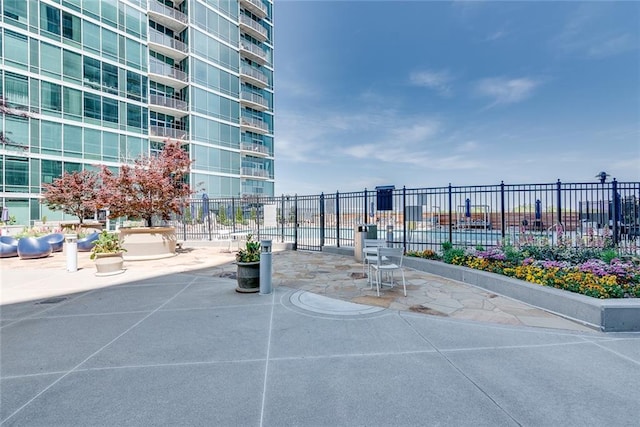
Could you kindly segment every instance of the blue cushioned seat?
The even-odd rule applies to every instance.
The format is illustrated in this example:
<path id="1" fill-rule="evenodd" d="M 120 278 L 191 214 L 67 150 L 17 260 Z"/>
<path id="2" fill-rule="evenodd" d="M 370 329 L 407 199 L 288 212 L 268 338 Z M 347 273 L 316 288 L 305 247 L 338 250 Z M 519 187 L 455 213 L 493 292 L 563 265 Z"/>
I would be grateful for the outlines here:
<path id="1" fill-rule="evenodd" d="M 47 235 L 40 238 L 48 242 L 51 246 L 53 252 L 59 252 L 63 250 L 64 236 L 62 233 L 54 233 Z"/>
<path id="2" fill-rule="evenodd" d="M 18 240 L 10 236 L 0 236 L 0 258 L 4 258 L 18 256 L 17 248 L 18 244 Z"/>
<path id="3" fill-rule="evenodd" d="M 52 252 L 52 248 L 48 241 L 42 238 L 25 237 L 19 239 L 17 247 L 18 256 L 22 259 L 32 259 L 41 258 L 49 256 Z"/>
<path id="4" fill-rule="evenodd" d="M 95 243 L 95 242 L 98 238 L 100 233 L 96 232 L 93 233 L 88 235 L 83 238 L 78 239 L 77 243 L 77 247 L 78 251 L 82 252 L 86 252 L 91 251 Z"/>

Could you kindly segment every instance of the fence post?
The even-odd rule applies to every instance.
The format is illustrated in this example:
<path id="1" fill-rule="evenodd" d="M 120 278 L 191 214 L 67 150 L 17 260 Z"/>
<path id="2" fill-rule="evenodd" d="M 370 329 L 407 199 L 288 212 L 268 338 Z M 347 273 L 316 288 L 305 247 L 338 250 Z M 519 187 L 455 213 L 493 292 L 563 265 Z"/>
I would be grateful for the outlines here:
<path id="1" fill-rule="evenodd" d="M 364 192 L 364 216 L 362 222 L 364 224 L 368 223 L 368 199 L 367 190 L 365 187 Z"/>
<path id="2" fill-rule="evenodd" d="M 562 225 L 562 195 L 561 193 L 562 187 L 560 179 L 558 179 L 557 184 L 557 217 L 556 219 L 558 224 L 562 227 L 563 227 L 563 231 L 564 233 L 564 228 Z"/>
<path id="3" fill-rule="evenodd" d="M 325 206 L 324 193 L 321 193 L 320 198 L 320 245 L 321 249 L 324 245 L 325 237 Z"/>
<path id="4" fill-rule="evenodd" d="M 403 211 L 403 251 L 406 252 L 407 244 L 407 230 L 406 199 L 406 186 L 403 186 L 402 193 Z"/>
<path id="5" fill-rule="evenodd" d="M 281 226 L 281 242 L 284 242 L 285 228 L 285 214 L 284 216 L 285 208 L 285 197 L 283 193 L 281 196 L 281 201 L 280 218 L 279 218 Z"/>
<path id="6" fill-rule="evenodd" d="M 185 208 L 183 208 L 182 216 L 183 234 L 183 241 L 186 241 L 186 224 L 184 212 L 184 209 L 189 208 L 187 207 Z"/>
<path id="7" fill-rule="evenodd" d="M 453 225 L 452 201 L 452 188 L 451 183 L 449 183 L 448 192 L 448 210 L 449 222 L 448 226 L 449 242 L 453 243 L 452 235 Z"/>
<path id="8" fill-rule="evenodd" d="M 299 195 L 295 194 L 294 199 L 294 245 L 293 249 L 297 251 L 298 241 L 298 196 Z"/>
<path id="9" fill-rule="evenodd" d="M 232 208 L 231 212 L 232 224 L 232 229 L 235 234 L 236 230 L 235 211 L 235 197 L 232 197 L 231 200 Z"/>
<path id="10" fill-rule="evenodd" d="M 263 205 L 260 201 L 260 197 L 256 197 L 256 204 L 255 202 L 256 208 L 255 206 L 256 212 L 256 219 L 257 237 L 258 241 L 263 240 L 261 239 L 260 226 L 260 221 L 262 206 Z M 251 205 L 249 202 L 249 206 Z M 243 217 L 244 219 L 244 215 L 243 213 Z"/>
<path id="11" fill-rule="evenodd" d="M 339 193 L 340 192 L 336 191 L 336 210 L 335 208 L 336 214 L 336 243 L 337 247 L 340 247 L 340 208 L 339 197 Z"/>
<path id="12" fill-rule="evenodd" d="M 501 236 L 503 241 L 503 243 L 506 236 L 506 228 L 505 207 L 505 188 L 504 181 L 501 181 L 500 187 L 501 189 Z"/>
<path id="13" fill-rule="evenodd" d="M 619 242 L 619 230 L 620 232 L 618 221 L 620 214 L 621 213 L 617 211 L 623 206 L 618 206 L 618 181 L 614 178 L 612 182 L 612 195 L 611 199 L 612 209 L 613 242 L 614 245 L 617 246 Z"/>

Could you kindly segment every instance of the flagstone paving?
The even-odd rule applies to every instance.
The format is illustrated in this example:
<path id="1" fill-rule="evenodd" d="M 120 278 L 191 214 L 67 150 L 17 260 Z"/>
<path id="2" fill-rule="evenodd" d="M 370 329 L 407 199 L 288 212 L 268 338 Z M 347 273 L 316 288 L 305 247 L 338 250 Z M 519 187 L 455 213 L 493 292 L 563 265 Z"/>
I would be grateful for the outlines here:
<path id="1" fill-rule="evenodd" d="M 430 315 L 498 324 L 520 325 L 587 332 L 594 331 L 586 326 L 535 307 L 459 282 L 405 267 L 407 297 L 403 295 L 402 286 L 384 287 L 379 298 L 374 288 L 370 286 L 361 264 L 352 257 L 318 252 L 292 251 L 273 251 L 273 268 L 272 285 L 302 290 L 348 302 Z M 108 277 L 94 277 L 95 269 L 88 253 L 78 253 L 78 272 L 67 272 L 65 253 L 56 253 L 47 258 L 35 260 L 21 260 L 17 258 L 7 258 L 0 260 L 2 271 L 2 284 L 0 288 L 0 304 L 4 304 L 66 294 L 89 289 L 105 287 L 150 277 L 188 271 L 199 276 L 235 277 L 234 254 L 200 242 L 186 243 L 175 257 L 149 261 L 125 262 L 125 273 Z"/>

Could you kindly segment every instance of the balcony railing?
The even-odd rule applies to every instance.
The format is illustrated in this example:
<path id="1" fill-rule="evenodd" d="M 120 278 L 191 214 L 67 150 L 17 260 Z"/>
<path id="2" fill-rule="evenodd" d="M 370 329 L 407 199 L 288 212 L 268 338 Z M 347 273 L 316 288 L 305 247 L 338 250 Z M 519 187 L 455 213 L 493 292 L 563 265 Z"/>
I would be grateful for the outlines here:
<path id="1" fill-rule="evenodd" d="M 257 22 L 251 18 L 245 15 L 240 14 L 240 23 L 249 27 L 256 33 L 265 41 L 268 37 L 268 33 L 266 29 Z"/>
<path id="2" fill-rule="evenodd" d="M 160 95 L 151 94 L 149 100 L 150 98 L 150 104 L 179 110 L 186 111 L 187 109 L 187 103 L 184 101 Z"/>
<path id="3" fill-rule="evenodd" d="M 149 0 L 148 5 L 149 3 L 149 10 L 169 17 L 184 24 L 188 24 L 188 17 L 183 13 L 175 9 L 169 7 L 162 4 L 156 0 Z"/>
<path id="4" fill-rule="evenodd" d="M 240 69 L 240 73 L 250 77 L 261 82 L 266 86 L 269 84 L 269 78 L 257 69 L 253 67 L 246 65 L 242 65 Z"/>
<path id="5" fill-rule="evenodd" d="M 269 132 L 269 127 L 267 123 L 259 119 L 252 118 L 246 117 L 242 117 L 241 120 L 241 125 L 247 126 L 255 128 L 260 129 L 266 132 Z"/>
<path id="6" fill-rule="evenodd" d="M 267 178 L 271 178 L 271 174 L 266 170 L 260 168 L 248 167 L 242 167 L 241 170 L 241 175 L 256 177 Z"/>
<path id="7" fill-rule="evenodd" d="M 243 142 L 242 141 L 240 149 L 244 151 L 248 151 L 254 153 L 262 153 L 260 154 L 270 155 L 269 148 L 261 144 L 255 143 L 251 143 Z"/>
<path id="8" fill-rule="evenodd" d="M 241 91 L 241 99 L 244 100 L 248 101 L 252 103 L 257 104 L 265 108 L 269 108 L 268 102 L 263 96 L 247 91 Z"/>
<path id="9" fill-rule="evenodd" d="M 242 6 L 249 10 L 258 16 L 262 18 L 266 17 L 268 12 L 266 6 L 259 0 L 241 0 L 240 2 Z"/>
<path id="10" fill-rule="evenodd" d="M 242 49 L 249 52 L 265 62 L 268 62 L 268 56 L 266 52 L 261 47 L 254 44 L 250 42 L 245 41 L 241 41 L 240 44 L 241 49 Z"/>
<path id="11" fill-rule="evenodd" d="M 153 29 L 149 29 L 149 41 L 153 43 L 159 44 L 184 53 L 188 53 L 188 46 L 184 43 L 158 31 Z"/>
<path id="12" fill-rule="evenodd" d="M 162 75 L 176 79 L 187 83 L 188 78 L 186 73 L 158 60 L 154 58 L 149 58 L 149 72 L 152 73 Z"/>
<path id="13" fill-rule="evenodd" d="M 185 139 L 188 133 L 184 130 L 174 128 L 166 127 L 154 126 L 150 126 L 150 135 L 160 137 L 166 138 L 181 139 Z"/>

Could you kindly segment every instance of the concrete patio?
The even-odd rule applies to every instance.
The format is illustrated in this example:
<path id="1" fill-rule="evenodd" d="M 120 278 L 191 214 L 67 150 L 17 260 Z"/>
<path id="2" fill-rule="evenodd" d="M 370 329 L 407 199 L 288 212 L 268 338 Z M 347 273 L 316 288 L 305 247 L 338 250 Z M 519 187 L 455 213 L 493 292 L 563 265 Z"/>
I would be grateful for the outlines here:
<path id="1" fill-rule="evenodd" d="M 1 293 L 0 424 L 5 425 L 54 426 L 121 425 L 220 425 L 265 426 L 298 425 L 636 425 L 637 388 L 640 380 L 640 333 L 605 334 L 547 312 L 468 285 L 407 269 L 408 297 L 398 287 L 385 290 L 379 299 L 362 276 L 362 266 L 349 256 L 287 251 L 274 253 L 273 293 L 269 295 L 235 293 L 233 254 L 219 252 L 219 248 L 186 244 L 179 256 L 163 260 L 126 263 L 125 274 L 97 278 L 87 254 L 80 254 L 79 272 L 67 273 L 63 253 L 41 260 L 3 259 Z"/>

